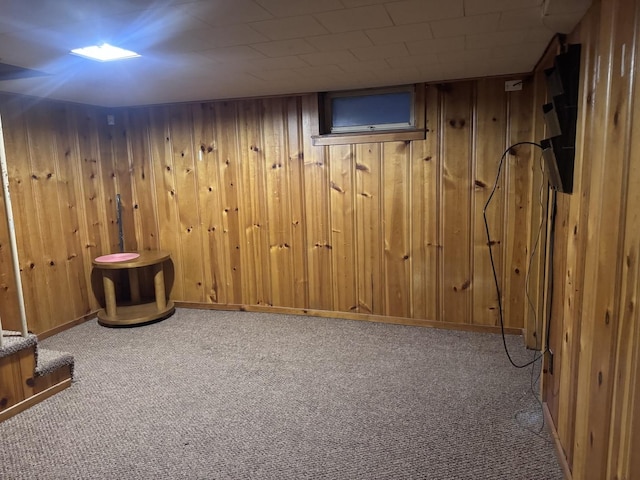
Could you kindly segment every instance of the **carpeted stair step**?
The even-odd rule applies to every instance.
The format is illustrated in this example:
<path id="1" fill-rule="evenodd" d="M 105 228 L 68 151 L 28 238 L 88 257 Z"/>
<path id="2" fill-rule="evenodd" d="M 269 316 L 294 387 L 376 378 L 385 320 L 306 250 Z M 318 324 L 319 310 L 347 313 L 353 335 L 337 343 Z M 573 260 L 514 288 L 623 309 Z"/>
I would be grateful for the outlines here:
<path id="1" fill-rule="evenodd" d="M 37 336 L 33 334 L 29 334 L 23 338 L 20 332 L 7 330 L 3 330 L 2 334 L 3 338 L 3 345 L 0 349 L 0 358 L 12 355 L 24 349 L 35 347 L 36 365 L 34 374 L 37 376 L 43 376 L 53 372 L 68 365 L 73 374 L 74 358 L 71 354 L 42 348 L 38 344 Z"/>
<path id="2" fill-rule="evenodd" d="M 0 358 L 6 357 L 14 354 L 24 349 L 36 346 L 37 344 L 37 337 L 32 334 L 28 334 L 27 337 L 22 337 L 20 332 L 4 330 L 2 331 L 3 345 L 0 349 Z"/>
<path id="3" fill-rule="evenodd" d="M 37 352 L 35 374 L 37 376 L 43 376 L 49 374 L 66 366 L 70 367 L 71 376 L 73 377 L 74 357 L 69 353 L 50 350 L 38 347 Z"/>
<path id="4" fill-rule="evenodd" d="M 36 335 L 30 334 L 23 338 L 19 332 L 8 331 L 2 331 L 3 345 L 0 349 L 0 376 L 3 380 L 0 390 L 0 422 L 17 414 L 70 386 L 73 378 L 74 360 L 72 354 L 41 348 L 39 347 Z"/>

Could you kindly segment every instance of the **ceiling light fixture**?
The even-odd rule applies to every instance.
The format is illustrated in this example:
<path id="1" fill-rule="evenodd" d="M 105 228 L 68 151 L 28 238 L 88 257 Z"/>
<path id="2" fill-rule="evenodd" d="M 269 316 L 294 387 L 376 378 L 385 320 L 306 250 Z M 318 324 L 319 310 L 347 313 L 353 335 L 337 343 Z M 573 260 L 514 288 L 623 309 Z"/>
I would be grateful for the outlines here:
<path id="1" fill-rule="evenodd" d="M 95 45 L 71 50 L 71 53 L 89 59 L 103 62 L 139 57 L 141 56 L 133 51 L 124 49 L 110 45 L 104 42 L 102 45 Z"/>

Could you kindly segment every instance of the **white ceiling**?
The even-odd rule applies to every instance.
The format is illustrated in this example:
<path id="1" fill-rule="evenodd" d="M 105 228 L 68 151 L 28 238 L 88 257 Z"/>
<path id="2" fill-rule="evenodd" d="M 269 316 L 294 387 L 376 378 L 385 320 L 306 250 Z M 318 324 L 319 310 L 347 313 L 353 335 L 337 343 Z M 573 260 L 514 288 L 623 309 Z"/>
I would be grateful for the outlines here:
<path id="1" fill-rule="evenodd" d="M 42 77 L 0 81 L 0 90 L 105 106 L 137 105 L 360 88 L 527 72 L 533 68 L 556 31 L 570 31 L 584 13 L 591 0 L 155 0 L 0 0 L 0 62 L 45 71 Z M 116 62 L 98 63 L 68 54 L 71 49 L 104 42 L 137 51 L 143 57 Z"/>

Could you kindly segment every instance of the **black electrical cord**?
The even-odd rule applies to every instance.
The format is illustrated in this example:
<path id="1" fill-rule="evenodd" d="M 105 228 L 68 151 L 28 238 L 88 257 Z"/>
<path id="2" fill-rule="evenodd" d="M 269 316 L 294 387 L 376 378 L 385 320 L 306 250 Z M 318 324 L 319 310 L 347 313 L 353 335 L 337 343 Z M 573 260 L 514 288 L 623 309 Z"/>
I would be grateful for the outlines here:
<path id="1" fill-rule="evenodd" d="M 486 214 L 487 209 L 496 191 L 501 173 L 504 161 L 508 153 L 514 148 L 520 145 L 533 145 L 543 150 L 543 146 L 534 142 L 525 141 L 518 142 L 508 147 L 501 156 L 495 181 L 491 192 L 483 208 L 483 215 L 492 271 L 497 294 L 500 324 L 503 344 L 505 352 L 511 364 L 516 368 L 525 368 L 533 364 L 542 358 L 546 354 L 547 348 L 540 354 L 535 356 L 531 361 L 521 365 L 516 363 L 512 358 L 510 354 L 507 346 L 504 328 L 503 308 L 501 294 L 492 249 L 492 244 L 488 222 Z"/>
<path id="2" fill-rule="evenodd" d="M 539 397 L 539 396 L 535 391 L 535 387 L 539 380 L 542 370 L 541 366 L 538 375 L 534 375 L 536 363 L 532 363 L 531 378 L 531 383 L 530 387 L 532 395 L 536 401 L 539 407 L 541 420 L 539 428 L 534 428 L 526 424 L 526 420 L 522 420 L 522 416 L 528 412 L 520 411 L 516 412 L 514 416 L 517 423 L 523 428 L 539 437 L 547 443 L 551 444 L 553 443 L 548 436 L 543 433 L 545 426 L 545 422 L 542 402 Z"/>

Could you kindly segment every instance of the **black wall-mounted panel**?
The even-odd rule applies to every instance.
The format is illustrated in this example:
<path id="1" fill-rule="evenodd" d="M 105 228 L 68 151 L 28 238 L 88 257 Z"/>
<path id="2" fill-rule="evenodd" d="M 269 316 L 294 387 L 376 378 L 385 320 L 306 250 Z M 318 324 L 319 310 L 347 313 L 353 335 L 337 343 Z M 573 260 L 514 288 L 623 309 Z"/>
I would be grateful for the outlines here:
<path id="1" fill-rule="evenodd" d="M 548 138 L 542 141 L 543 151 L 550 184 L 560 192 L 572 193 L 575 155 L 575 148 L 580 80 L 580 59 L 581 51 L 580 44 L 568 46 L 565 52 L 555 57 L 553 68 L 545 70 L 547 92 L 550 102 L 543 105 L 544 118 L 547 129 Z"/>

